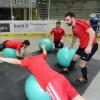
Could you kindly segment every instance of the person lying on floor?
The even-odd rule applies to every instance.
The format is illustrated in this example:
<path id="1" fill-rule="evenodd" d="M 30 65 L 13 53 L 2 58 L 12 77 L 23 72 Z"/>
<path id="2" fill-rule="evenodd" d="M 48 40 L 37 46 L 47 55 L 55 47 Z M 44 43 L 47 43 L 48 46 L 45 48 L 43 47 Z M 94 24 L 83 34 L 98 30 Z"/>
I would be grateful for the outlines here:
<path id="1" fill-rule="evenodd" d="M 0 60 L 6 62 L 13 64 L 17 64 L 21 66 L 23 68 L 27 68 L 36 78 L 41 87 L 44 91 L 49 92 L 47 93 L 51 96 L 52 100 L 85 100 L 74 88 L 64 76 L 58 73 L 51 69 L 51 68 L 47 63 L 45 60 L 47 55 L 47 52 L 44 45 L 42 45 L 42 50 L 43 50 L 42 54 L 37 55 L 33 56 L 29 55 L 31 54 L 25 53 L 24 57 L 26 58 L 20 60 L 15 58 L 8 58 L 0 57 Z"/>
<path id="2" fill-rule="evenodd" d="M 21 52 L 20 54 L 22 48 L 24 48 L 25 51 L 30 45 L 30 41 L 28 40 L 20 41 L 8 40 L 7 40 L 3 42 L 0 44 L 0 52 L 2 52 L 5 48 L 9 48 L 16 49 L 16 55 L 18 58 L 22 58 Z"/>

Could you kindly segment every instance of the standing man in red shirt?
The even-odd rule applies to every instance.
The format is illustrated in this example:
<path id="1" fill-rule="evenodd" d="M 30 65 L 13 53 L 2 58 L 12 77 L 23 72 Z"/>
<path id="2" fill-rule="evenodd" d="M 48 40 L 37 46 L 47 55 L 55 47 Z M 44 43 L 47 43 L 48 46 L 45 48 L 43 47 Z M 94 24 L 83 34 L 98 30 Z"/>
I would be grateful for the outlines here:
<path id="1" fill-rule="evenodd" d="M 45 47 L 46 46 L 42 46 L 43 52 L 42 54 L 28 57 L 26 56 L 28 55 L 24 55 L 27 57 L 22 60 L 20 60 L 13 58 L 6 58 L 0 57 L 0 60 L 3 61 L 13 64 L 17 64 L 21 66 L 23 68 L 27 68 L 36 78 L 41 87 L 44 91 L 49 92 L 47 93 L 51 96 L 52 100 L 85 100 L 84 98 L 80 96 L 77 92 L 68 81 L 64 76 L 56 72 L 50 68 L 48 64 L 47 64 L 45 60 L 46 58 L 47 53 Z"/>
<path id="2" fill-rule="evenodd" d="M 65 36 L 65 32 L 63 28 L 60 27 L 61 23 L 62 22 L 58 21 L 56 23 L 56 27 L 52 29 L 49 35 L 48 36 L 49 38 L 51 34 L 52 35 L 54 36 L 54 41 L 55 49 L 57 50 L 59 48 L 63 48 L 64 45 L 63 40 L 63 36 Z"/>
<path id="3" fill-rule="evenodd" d="M 26 50 L 25 50 L 30 44 L 29 40 L 19 41 L 7 40 L 5 41 L 1 44 L 0 45 L 0 51 L 1 51 L 6 48 L 9 48 L 16 49 L 16 56 L 18 57 L 22 57 L 21 53 L 20 55 L 20 51 L 23 47 L 26 53 Z"/>
<path id="4" fill-rule="evenodd" d="M 79 65 L 81 69 L 82 76 L 77 80 L 80 82 L 87 82 L 88 78 L 87 80 L 87 69 L 86 65 L 87 63 L 95 53 L 96 52 L 98 48 L 98 44 L 96 40 L 95 32 L 94 31 L 90 25 L 86 20 L 80 19 L 75 19 L 75 17 L 74 13 L 70 12 L 69 12 L 65 14 L 65 21 L 68 26 L 72 26 L 73 38 L 71 45 L 72 48 L 73 46 L 74 45 L 76 40 L 77 40 L 77 37 L 80 41 L 80 43 L 79 47 L 76 52 L 71 63 L 69 67 L 69 69 L 72 69 L 76 62 L 77 61 L 79 60 Z M 69 70 L 66 68 L 64 68 L 62 72 L 66 72 Z"/>

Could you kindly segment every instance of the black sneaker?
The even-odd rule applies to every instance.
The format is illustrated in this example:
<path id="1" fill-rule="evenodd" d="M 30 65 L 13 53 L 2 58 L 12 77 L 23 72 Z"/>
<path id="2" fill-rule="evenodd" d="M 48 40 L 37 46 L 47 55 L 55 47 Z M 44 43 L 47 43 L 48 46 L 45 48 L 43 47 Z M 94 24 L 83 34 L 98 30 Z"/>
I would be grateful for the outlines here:
<path id="1" fill-rule="evenodd" d="M 64 71 L 65 70 L 59 70 L 58 72 L 62 74 L 68 73 L 68 70 Z"/>
<path id="2" fill-rule="evenodd" d="M 74 81 L 81 83 L 87 83 L 88 81 L 88 80 L 84 78 L 82 79 L 77 79 Z"/>

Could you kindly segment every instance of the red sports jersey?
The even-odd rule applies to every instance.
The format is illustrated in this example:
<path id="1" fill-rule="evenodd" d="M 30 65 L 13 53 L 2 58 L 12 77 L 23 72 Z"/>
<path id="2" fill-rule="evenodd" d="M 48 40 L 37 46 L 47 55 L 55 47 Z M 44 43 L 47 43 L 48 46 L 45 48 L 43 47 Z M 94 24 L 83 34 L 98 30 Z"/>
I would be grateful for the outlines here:
<path id="1" fill-rule="evenodd" d="M 21 66 L 26 67 L 28 68 L 31 73 L 35 76 L 41 87 L 45 90 L 47 85 L 49 81 L 56 77 L 58 74 L 59 73 L 54 72 L 48 65 L 44 59 L 46 58 L 46 56 L 42 54 L 43 55 L 38 55 L 30 57 L 31 58 L 26 58 L 23 60 L 20 61 L 22 62 Z"/>
<path id="2" fill-rule="evenodd" d="M 47 91 L 52 98 L 52 100 L 73 100 L 73 98 L 74 98 L 79 94 L 77 92 L 72 86 L 69 82 L 67 79 L 66 81 L 66 79 L 63 75 L 59 75 L 59 76 L 55 78 L 55 79 L 48 83 L 47 90 Z"/>
<path id="3" fill-rule="evenodd" d="M 5 45 L 6 48 L 11 48 L 15 49 L 19 51 L 23 46 L 23 42 L 18 41 L 14 41 L 8 40 Z"/>
<path id="4" fill-rule="evenodd" d="M 68 81 L 67 79 L 66 79 L 60 74 L 52 70 L 49 66 L 44 59 L 47 57 L 43 54 L 39 55 L 33 56 L 29 58 L 25 58 L 22 60 L 21 61 L 21 66 L 26 68 L 35 76 L 41 87 L 44 91 L 48 91 L 50 90 L 52 93 L 54 89 L 56 91 L 55 95 L 56 98 L 56 95 L 59 95 L 59 97 L 64 98 L 64 97 L 66 98 L 70 98 L 68 99 L 60 99 L 63 100 L 72 100 L 73 97 L 74 99 L 75 95 L 76 97 L 78 93 L 74 89 Z M 53 90 L 50 88 L 48 84 L 51 83 L 53 87 Z M 65 94 L 65 96 L 63 97 L 62 96 Z M 50 96 L 53 98 L 54 96 Z M 60 90 L 59 88 L 60 86 Z M 53 100 L 55 100 L 54 98 Z M 57 83 L 58 82 L 60 83 Z M 48 90 L 47 89 L 48 87 Z"/>
<path id="5" fill-rule="evenodd" d="M 50 33 L 54 35 L 54 41 L 59 41 L 63 38 L 62 37 L 65 33 L 64 28 L 63 30 L 60 26 L 59 28 L 53 28 Z"/>
<path id="6" fill-rule="evenodd" d="M 91 27 L 87 21 L 82 19 L 77 19 L 75 22 L 75 24 L 72 28 L 73 34 L 77 37 L 79 38 L 80 42 L 80 48 L 84 48 L 87 47 L 89 40 L 89 34 L 85 31 L 90 28 L 91 28 Z M 96 38 L 95 36 L 93 43 L 94 44 L 96 44 Z"/>

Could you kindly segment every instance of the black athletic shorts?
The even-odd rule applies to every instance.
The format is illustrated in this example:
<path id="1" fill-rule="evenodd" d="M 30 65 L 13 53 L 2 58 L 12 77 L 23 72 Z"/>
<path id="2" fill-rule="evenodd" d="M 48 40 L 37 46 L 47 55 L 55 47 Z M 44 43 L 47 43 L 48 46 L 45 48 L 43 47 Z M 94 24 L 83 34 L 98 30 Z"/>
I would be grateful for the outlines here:
<path id="1" fill-rule="evenodd" d="M 55 48 L 63 48 L 64 46 L 64 45 L 60 40 L 58 41 L 54 41 Z"/>
<path id="2" fill-rule="evenodd" d="M 86 54 L 85 52 L 85 48 L 81 48 L 79 47 L 76 52 L 75 54 L 79 55 L 81 59 L 85 61 L 89 61 L 93 55 L 94 55 L 98 48 L 98 43 L 94 44 L 93 46 L 90 54 Z"/>

